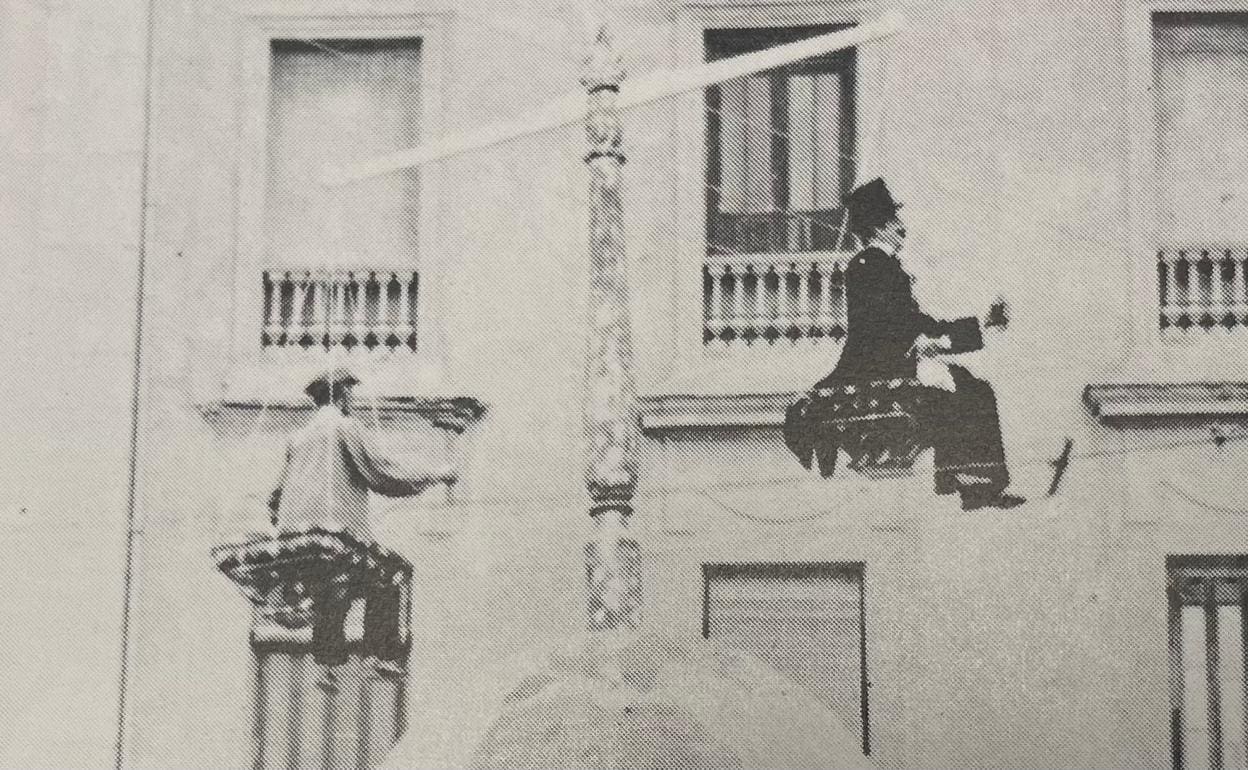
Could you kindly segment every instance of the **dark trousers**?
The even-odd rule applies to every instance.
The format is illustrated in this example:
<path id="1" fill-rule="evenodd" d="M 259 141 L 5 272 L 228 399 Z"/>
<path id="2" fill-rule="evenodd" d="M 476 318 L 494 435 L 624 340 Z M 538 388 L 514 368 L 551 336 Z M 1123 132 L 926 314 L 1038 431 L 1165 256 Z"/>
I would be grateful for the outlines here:
<path id="1" fill-rule="evenodd" d="M 997 493 L 1009 486 L 1010 477 L 1005 459 L 996 399 L 990 384 L 975 377 L 963 367 L 950 365 L 956 388 L 954 392 L 931 388 L 921 419 L 935 452 L 935 491 L 940 494 L 949 494 L 969 488 L 982 493 Z"/>
<path id="2" fill-rule="evenodd" d="M 364 655 L 373 655 L 383 660 L 397 662 L 402 659 L 404 652 L 400 633 L 401 613 L 401 598 L 400 587 L 391 583 L 379 583 L 370 584 L 365 596 L 365 610 L 362 646 Z M 314 660 L 321 665 L 332 666 L 344 664 L 348 658 L 345 622 L 352 603 L 341 586 L 329 586 L 323 592 L 317 604 L 312 643 Z"/>

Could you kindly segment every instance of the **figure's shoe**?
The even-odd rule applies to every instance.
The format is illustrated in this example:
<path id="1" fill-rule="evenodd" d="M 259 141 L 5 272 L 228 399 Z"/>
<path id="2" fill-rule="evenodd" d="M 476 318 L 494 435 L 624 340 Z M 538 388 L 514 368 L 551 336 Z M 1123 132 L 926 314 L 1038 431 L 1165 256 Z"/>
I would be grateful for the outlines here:
<path id="1" fill-rule="evenodd" d="M 407 676 L 407 669 L 398 661 L 387 660 L 374 656 L 369 656 L 368 663 L 374 673 L 380 678 L 392 680 L 400 680 Z"/>
<path id="2" fill-rule="evenodd" d="M 995 508 L 1005 510 L 1018 507 L 1027 501 L 1024 497 L 1008 493 L 1003 490 L 989 493 L 979 493 L 965 489 L 962 494 L 962 507 L 964 511 L 972 511 L 987 508 Z"/>

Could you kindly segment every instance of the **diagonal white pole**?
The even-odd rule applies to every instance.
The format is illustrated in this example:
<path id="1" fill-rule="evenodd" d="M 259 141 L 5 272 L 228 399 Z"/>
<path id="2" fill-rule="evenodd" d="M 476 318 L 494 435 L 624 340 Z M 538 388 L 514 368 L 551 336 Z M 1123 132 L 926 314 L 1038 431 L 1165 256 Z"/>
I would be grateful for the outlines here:
<path id="1" fill-rule="evenodd" d="M 848 48 L 895 34 L 903 27 L 904 21 L 900 13 L 890 12 L 874 21 L 812 38 L 706 64 L 677 70 L 660 70 L 639 78 L 621 90 L 617 106 L 621 109 L 648 103 L 830 52 Z M 552 101 L 535 111 L 513 120 L 442 138 L 405 150 L 341 167 L 330 166 L 325 169 L 322 182 L 327 185 L 338 185 L 429 163 L 498 144 L 506 141 L 584 120 L 587 110 L 584 92 L 571 92 Z"/>

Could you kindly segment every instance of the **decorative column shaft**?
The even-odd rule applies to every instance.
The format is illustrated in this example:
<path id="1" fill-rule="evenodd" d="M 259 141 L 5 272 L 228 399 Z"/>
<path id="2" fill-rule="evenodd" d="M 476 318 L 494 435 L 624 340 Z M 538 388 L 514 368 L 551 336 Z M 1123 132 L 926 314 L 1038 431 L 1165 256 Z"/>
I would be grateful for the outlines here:
<path id="1" fill-rule="evenodd" d="M 588 92 L 589 108 L 585 124 L 589 147 L 586 159 L 590 174 L 589 219 L 590 289 L 587 354 L 587 392 L 584 427 L 588 452 L 586 480 L 597 535 L 585 546 L 591 630 L 636 628 L 640 619 L 641 590 L 640 551 L 637 542 L 627 537 L 627 523 L 637 485 L 640 435 L 639 411 L 633 368 L 632 340 L 625 266 L 626 255 L 621 194 L 622 132 L 616 101 L 625 74 L 619 57 L 613 50 L 604 28 L 597 38 L 581 79 Z"/>

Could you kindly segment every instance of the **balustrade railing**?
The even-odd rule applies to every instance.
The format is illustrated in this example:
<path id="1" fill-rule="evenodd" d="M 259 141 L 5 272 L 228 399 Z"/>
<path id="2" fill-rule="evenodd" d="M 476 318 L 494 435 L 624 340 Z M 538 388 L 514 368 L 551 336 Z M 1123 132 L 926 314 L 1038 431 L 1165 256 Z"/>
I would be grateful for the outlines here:
<path id="1" fill-rule="evenodd" d="M 1157 254 L 1157 265 L 1159 300 L 1159 323 L 1162 331 L 1176 333 L 1211 332 L 1218 329 L 1229 331 L 1248 326 L 1248 245 L 1238 246 L 1202 246 L 1161 248 Z"/>
<path id="2" fill-rule="evenodd" d="M 263 270 L 263 310 L 261 342 L 265 349 L 343 350 L 347 352 L 415 351 L 417 347 L 417 318 L 419 274 L 411 269 L 281 269 Z"/>
<path id="3" fill-rule="evenodd" d="M 708 345 L 748 345 L 761 341 L 772 345 L 778 341 L 821 340 L 839 341 L 845 336 L 847 327 L 844 285 L 844 272 L 851 253 L 812 253 L 715 255 L 706 257 L 703 272 L 704 343 Z"/>

